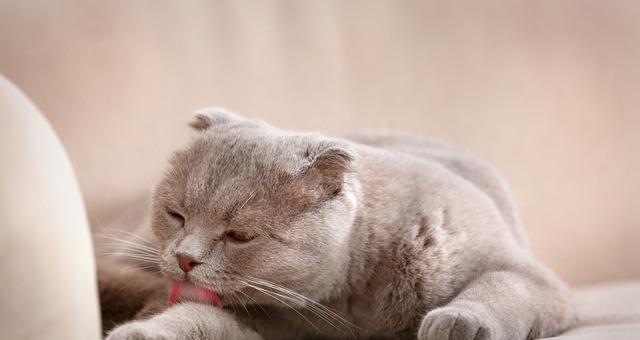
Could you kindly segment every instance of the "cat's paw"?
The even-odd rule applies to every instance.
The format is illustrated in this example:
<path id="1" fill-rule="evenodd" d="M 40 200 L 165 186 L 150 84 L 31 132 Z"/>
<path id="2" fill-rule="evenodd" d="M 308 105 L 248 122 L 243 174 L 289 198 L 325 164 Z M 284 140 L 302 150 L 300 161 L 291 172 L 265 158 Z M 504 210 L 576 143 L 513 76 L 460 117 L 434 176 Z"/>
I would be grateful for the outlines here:
<path id="1" fill-rule="evenodd" d="M 167 331 L 162 329 L 153 323 L 145 322 L 131 322 L 116 328 L 110 332 L 106 339 L 107 340 L 168 340 L 174 338 Z"/>
<path id="2" fill-rule="evenodd" d="M 490 324 L 492 323 L 482 319 L 478 314 L 471 310 L 453 307 L 443 307 L 431 311 L 423 318 L 418 334 L 418 340 L 487 340 L 494 339 L 495 327 Z"/>

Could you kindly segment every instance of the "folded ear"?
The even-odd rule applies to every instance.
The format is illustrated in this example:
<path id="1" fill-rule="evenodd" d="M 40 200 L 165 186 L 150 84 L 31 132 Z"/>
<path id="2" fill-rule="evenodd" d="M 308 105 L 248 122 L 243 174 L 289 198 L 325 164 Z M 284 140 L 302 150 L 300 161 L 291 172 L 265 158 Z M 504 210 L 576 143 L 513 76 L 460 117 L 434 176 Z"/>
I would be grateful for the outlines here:
<path id="1" fill-rule="evenodd" d="M 198 110 L 194 113 L 195 118 L 189 125 L 199 131 L 202 131 L 214 126 L 236 122 L 242 120 L 242 117 L 230 111 L 223 108 L 213 107 L 209 107 Z"/>
<path id="2" fill-rule="evenodd" d="M 330 197 L 337 195 L 341 190 L 344 180 L 344 175 L 348 172 L 352 170 L 352 163 L 356 157 L 356 153 L 347 143 L 339 142 L 329 142 L 308 148 L 306 154 L 308 162 L 303 169 L 303 175 L 318 192 L 319 196 Z"/>

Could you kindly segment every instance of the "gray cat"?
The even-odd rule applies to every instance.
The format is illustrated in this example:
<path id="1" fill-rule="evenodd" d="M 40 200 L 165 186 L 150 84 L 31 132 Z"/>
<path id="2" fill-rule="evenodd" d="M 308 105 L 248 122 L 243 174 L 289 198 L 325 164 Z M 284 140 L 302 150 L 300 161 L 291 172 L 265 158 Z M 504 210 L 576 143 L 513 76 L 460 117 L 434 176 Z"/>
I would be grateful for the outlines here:
<path id="1" fill-rule="evenodd" d="M 476 339 L 514 340 L 553 336 L 572 326 L 575 319 L 567 287 L 532 255 L 505 182 L 491 167 L 445 144 L 420 137 L 395 133 L 365 132 L 342 139 L 320 135 L 283 132 L 257 120 L 244 119 L 225 110 L 212 108 L 197 112 L 193 127 L 200 131 L 189 147 L 174 154 L 168 171 L 154 192 L 151 225 L 158 242 L 159 265 L 166 280 L 145 272 L 133 273 L 101 268 L 100 279 L 103 308 L 137 314 L 137 320 L 120 325 L 108 333 L 108 340 L 135 339 Z M 173 282 L 173 305 L 166 309 L 168 282 Z M 135 291 L 127 292 L 122 282 Z M 110 302 L 123 297 L 128 301 Z"/>

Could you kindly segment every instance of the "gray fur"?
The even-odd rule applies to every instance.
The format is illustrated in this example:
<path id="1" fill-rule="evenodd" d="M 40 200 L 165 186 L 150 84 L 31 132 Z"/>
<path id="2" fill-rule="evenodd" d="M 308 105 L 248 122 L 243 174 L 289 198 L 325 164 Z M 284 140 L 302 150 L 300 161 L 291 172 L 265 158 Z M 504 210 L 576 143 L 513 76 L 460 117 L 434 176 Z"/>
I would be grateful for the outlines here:
<path id="1" fill-rule="evenodd" d="M 553 336 L 571 326 L 574 316 L 566 286 L 532 256 L 505 182 L 491 167 L 449 146 L 420 137 L 394 133 L 364 132 L 343 138 L 282 132 L 260 121 L 246 119 L 217 108 L 198 114 L 193 126 L 200 131 L 189 147 L 176 153 L 165 176 L 153 194 L 152 227 L 161 244 L 160 266 L 165 276 L 176 281 L 184 277 L 176 262 L 175 251 L 186 253 L 203 263 L 188 274 L 191 281 L 220 293 L 225 310 L 192 303 L 179 304 L 148 319 L 124 324 L 110 333 L 109 339 L 289 339 L 312 338 L 343 339 L 479 339 L 514 340 Z M 246 277 L 268 280 L 333 309 L 341 318 L 317 311 L 319 307 L 303 299 L 287 299 L 262 285 L 272 296 L 248 286 Z M 231 229 L 256 238 L 246 243 L 232 242 L 225 235 Z M 167 214 L 167 209 L 185 216 L 184 224 Z"/>

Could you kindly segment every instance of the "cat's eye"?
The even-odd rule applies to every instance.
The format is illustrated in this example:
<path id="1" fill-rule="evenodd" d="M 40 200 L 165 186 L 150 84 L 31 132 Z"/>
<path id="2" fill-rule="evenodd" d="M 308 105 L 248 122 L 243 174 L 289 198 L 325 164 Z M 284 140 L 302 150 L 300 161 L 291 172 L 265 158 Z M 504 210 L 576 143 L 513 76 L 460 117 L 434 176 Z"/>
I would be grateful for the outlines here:
<path id="1" fill-rule="evenodd" d="M 225 239 L 235 242 L 241 243 L 245 243 L 255 239 L 255 236 L 250 234 L 237 231 L 233 230 L 228 230 L 225 235 Z"/>
<path id="2" fill-rule="evenodd" d="M 167 209 L 166 211 L 168 216 L 175 221 L 180 222 L 178 223 L 184 224 L 185 218 L 184 220 L 184 216 L 170 209 Z"/>

